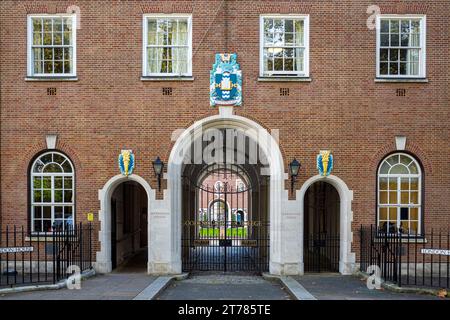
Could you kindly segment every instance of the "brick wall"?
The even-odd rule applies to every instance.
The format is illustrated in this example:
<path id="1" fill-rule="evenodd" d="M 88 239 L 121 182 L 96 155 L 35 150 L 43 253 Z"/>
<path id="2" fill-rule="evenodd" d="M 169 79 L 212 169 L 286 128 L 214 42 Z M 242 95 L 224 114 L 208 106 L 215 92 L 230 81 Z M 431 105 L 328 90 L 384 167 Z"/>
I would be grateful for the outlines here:
<path id="1" fill-rule="evenodd" d="M 99 208 L 98 192 L 110 177 L 118 173 L 117 156 L 122 148 L 132 148 L 136 155 L 136 173 L 146 179 L 153 188 L 158 188 L 151 161 L 159 155 L 166 164 L 173 143 L 170 138 L 173 130 L 187 127 L 198 119 L 218 112 L 209 106 L 209 72 L 217 52 L 236 52 L 243 72 L 243 104 L 236 113 L 251 118 L 269 129 L 280 129 L 280 142 L 286 166 L 295 157 L 301 161 L 302 166 L 295 188 L 300 188 L 304 181 L 316 173 L 315 158 L 320 148 L 333 150 L 335 162 L 333 173 L 343 179 L 354 192 L 354 225 L 375 223 L 376 167 L 386 153 L 394 151 L 394 135 L 407 136 L 407 149 L 416 155 L 425 169 L 424 219 L 426 227 L 449 225 L 450 217 L 449 83 L 450 2 L 446 0 L 422 1 L 246 1 L 197 0 L 193 1 L 7 1 L 0 2 L 1 135 L 1 223 L 6 224 L 22 224 L 27 222 L 27 171 L 30 159 L 45 147 L 45 133 L 58 133 L 58 148 L 70 156 L 76 166 L 76 210 L 78 222 L 86 220 L 85 212 L 97 212 Z M 367 6 L 379 4 L 383 13 L 419 13 L 427 15 L 427 83 L 375 83 L 375 31 L 366 28 Z M 26 82 L 26 16 L 30 13 L 61 13 L 70 5 L 80 6 L 81 28 L 77 32 L 77 75 L 79 80 L 75 82 Z M 310 15 L 310 72 L 312 81 L 301 83 L 258 82 L 259 64 L 259 15 L 265 13 L 297 13 Z M 142 13 L 193 13 L 193 82 L 145 82 L 140 80 L 142 60 Z M 173 96 L 162 96 L 162 87 L 173 87 Z M 290 88 L 290 96 L 279 96 L 280 88 Z M 58 89 L 55 96 L 46 95 L 48 86 Z M 406 97 L 396 97 L 397 88 L 406 89 Z"/>

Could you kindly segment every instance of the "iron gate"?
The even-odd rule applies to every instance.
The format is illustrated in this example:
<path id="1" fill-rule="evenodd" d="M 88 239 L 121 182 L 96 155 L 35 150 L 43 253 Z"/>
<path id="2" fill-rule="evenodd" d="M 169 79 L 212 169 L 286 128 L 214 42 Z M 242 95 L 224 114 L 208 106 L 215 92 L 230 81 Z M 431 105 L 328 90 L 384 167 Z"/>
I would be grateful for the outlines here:
<path id="1" fill-rule="evenodd" d="M 244 169 L 236 165 L 213 165 L 201 170 L 194 181 L 191 176 L 184 176 L 183 205 L 183 220 L 182 241 L 183 271 L 230 271 L 263 272 L 268 271 L 269 259 L 269 222 L 265 219 L 267 207 L 263 206 L 265 201 L 261 195 L 261 185 L 251 183 Z"/>
<path id="2" fill-rule="evenodd" d="M 339 234 L 327 233 L 313 233 L 315 234 L 305 235 L 304 242 L 304 272 L 339 272 L 339 261 L 340 239 Z"/>

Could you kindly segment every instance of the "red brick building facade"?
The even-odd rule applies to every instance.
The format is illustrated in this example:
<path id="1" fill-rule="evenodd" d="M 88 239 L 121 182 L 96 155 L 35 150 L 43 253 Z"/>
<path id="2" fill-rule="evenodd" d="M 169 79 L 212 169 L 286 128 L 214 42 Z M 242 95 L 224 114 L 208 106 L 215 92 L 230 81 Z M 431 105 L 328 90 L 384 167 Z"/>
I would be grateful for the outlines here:
<path id="1" fill-rule="evenodd" d="M 0 5 L 1 137 L 1 225 L 25 225 L 31 228 L 30 166 L 37 157 L 48 149 L 46 136 L 56 134 L 56 149 L 72 161 L 74 173 L 74 209 L 76 222 L 87 221 L 86 213 L 94 212 L 94 249 L 102 261 L 108 261 L 101 243 L 103 214 L 101 192 L 109 180 L 120 174 L 116 160 L 122 149 L 131 149 L 135 156 L 134 174 L 151 188 L 148 211 L 156 217 L 160 214 L 165 224 L 174 223 L 171 217 L 175 209 L 164 204 L 177 201 L 164 174 L 160 189 L 151 163 L 158 155 L 165 164 L 164 171 L 170 170 L 170 156 L 176 141 L 174 131 L 188 128 L 199 120 L 218 115 L 220 109 L 209 105 L 210 71 L 217 53 L 236 53 L 242 72 L 242 105 L 232 108 L 233 116 L 241 116 L 269 131 L 278 129 L 284 180 L 280 196 L 286 194 L 284 205 L 271 198 L 271 205 L 279 205 L 283 217 L 291 215 L 296 223 L 282 222 L 274 235 L 285 232 L 297 236 L 293 226 L 304 226 L 295 213 L 308 186 L 304 184 L 317 175 L 316 158 L 320 150 L 332 150 L 334 162 L 332 175 L 348 187 L 351 205 L 349 211 L 351 264 L 358 263 L 358 244 L 354 237 L 359 225 L 377 224 L 377 174 L 380 163 L 390 154 L 398 152 L 412 156 L 420 166 L 421 179 L 420 223 L 424 229 L 448 226 L 450 221 L 450 149 L 449 145 L 450 29 L 450 2 L 446 0 L 431 1 L 231 1 L 214 0 L 178 1 L 81 1 L 2 1 Z M 184 77 L 147 77 L 143 72 L 143 17 L 156 14 L 162 16 L 188 16 L 192 25 L 190 49 L 192 53 L 191 73 Z M 309 25 L 306 58 L 309 73 L 292 77 L 264 76 L 261 72 L 261 16 L 307 17 Z M 30 73 L 28 40 L 30 29 L 27 16 L 55 16 L 76 12 L 72 50 L 76 48 L 70 77 L 37 77 Z M 377 48 L 376 9 L 372 5 L 378 6 L 379 14 L 410 21 L 411 31 L 416 17 L 421 21 L 420 72 L 410 77 L 383 77 L 378 74 Z M 172 253 L 150 251 L 149 272 L 177 272 L 180 252 L 174 248 L 179 230 L 175 227 L 169 232 Z M 301 259 L 288 256 L 273 258 L 272 273 L 301 273 Z M 294 257 L 303 249 L 286 239 L 273 248 L 273 256 L 292 249 Z M 288 167 L 295 157 L 301 164 L 292 194 Z M 161 245 L 158 233 L 149 233 L 149 244 Z M 390 62 L 399 61 L 390 50 Z M 161 203 L 161 207 L 150 210 L 152 203 Z"/>

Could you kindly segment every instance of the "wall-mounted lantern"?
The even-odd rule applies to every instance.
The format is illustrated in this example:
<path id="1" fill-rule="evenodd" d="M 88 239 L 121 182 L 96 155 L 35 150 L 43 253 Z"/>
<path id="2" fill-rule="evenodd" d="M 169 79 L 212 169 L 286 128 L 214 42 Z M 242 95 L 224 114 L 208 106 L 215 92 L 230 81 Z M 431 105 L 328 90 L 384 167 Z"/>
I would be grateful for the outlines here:
<path id="1" fill-rule="evenodd" d="M 161 160 L 159 156 L 158 156 L 155 161 L 152 162 L 154 171 L 158 179 L 158 191 L 160 191 L 161 187 L 161 177 L 163 170 L 164 164 Z"/>
<path id="2" fill-rule="evenodd" d="M 289 172 L 291 180 L 291 193 L 292 191 L 293 193 L 295 180 L 298 175 L 299 170 L 301 166 L 300 162 L 298 161 L 294 158 L 290 164 L 289 162 Z"/>

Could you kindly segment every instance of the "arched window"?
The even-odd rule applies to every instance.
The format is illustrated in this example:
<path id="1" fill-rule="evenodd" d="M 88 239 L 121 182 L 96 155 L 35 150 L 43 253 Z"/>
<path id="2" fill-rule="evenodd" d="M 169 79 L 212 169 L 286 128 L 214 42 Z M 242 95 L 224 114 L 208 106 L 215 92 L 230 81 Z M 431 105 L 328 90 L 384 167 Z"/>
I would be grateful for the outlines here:
<path id="1" fill-rule="evenodd" d="M 66 156 L 61 153 L 52 151 L 44 153 L 33 162 L 30 173 L 31 197 L 31 231 L 35 233 L 46 232 L 51 232 L 54 226 L 62 226 L 64 230 L 66 224 L 73 225 L 74 221 L 74 171 L 72 163 Z"/>
<path id="2" fill-rule="evenodd" d="M 420 167 L 418 163 L 414 158 L 407 154 L 401 153 L 396 153 L 387 157 L 382 161 L 378 170 L 378 206 L 377 218 L 379 230 L 383 232 L 393 233 L 399 231 L 406 234 L 417 235 L 421 235 L 421 225 L 422 219 L 421 214 L 421 201 L 422 197 L 421 193 L 422 175 Z"/>

